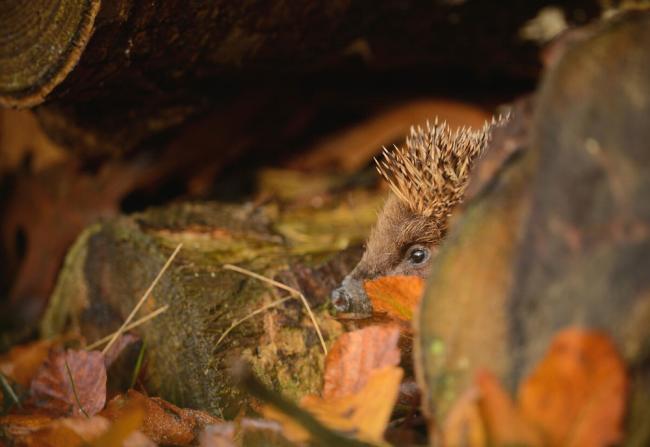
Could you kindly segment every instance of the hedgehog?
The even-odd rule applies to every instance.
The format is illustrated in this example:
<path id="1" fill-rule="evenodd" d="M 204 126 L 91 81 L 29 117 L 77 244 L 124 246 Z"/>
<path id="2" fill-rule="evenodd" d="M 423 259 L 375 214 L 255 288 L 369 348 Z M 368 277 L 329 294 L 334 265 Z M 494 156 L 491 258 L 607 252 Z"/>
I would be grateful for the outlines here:
<path id="1" fill-rule="evenodd" d="M 508 120 L 508 116 L 499 116 L 486 122 L 482 128 L 476 130 L 463 126 L 454 131 L 444 122 L 440 122 L 436 118 L 432 126 L 428 121 L 425 127 L 412 127 L 403 147 L 396 147 L 391 152 L 385 148 L 379 160 L 375 158 L 376 170 L 388 182 L 391 192 L 366 243 L 364 254 L 357 265 L 331 293 L 332 303 L 337 311 L 362 316 L 372 313 L 372 306 L 366 295 L 363 285 L 364 281 L 382 276 L 399 275 L 413 275 L 426 278 L 430 265 L 447 230 L 450 215 L 463 198 L 474 162 L 485 150 L 491 138 L 492 130 Z"/>

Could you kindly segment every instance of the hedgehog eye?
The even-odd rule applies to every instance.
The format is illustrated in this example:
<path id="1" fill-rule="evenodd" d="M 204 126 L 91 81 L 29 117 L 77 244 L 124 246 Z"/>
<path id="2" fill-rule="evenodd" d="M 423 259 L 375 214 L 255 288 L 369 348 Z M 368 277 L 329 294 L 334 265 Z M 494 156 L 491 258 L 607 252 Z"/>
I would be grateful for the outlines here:
<path id="1" fill-rule="evenodd" d="M 430 253 L 428 248 L 421 245 L 414 245 L 409 249 L 407 253 L 407 257 L 408 261 L 412 264 L 417 265 L 421 264 L 425 262 L 429 259 Z"/>

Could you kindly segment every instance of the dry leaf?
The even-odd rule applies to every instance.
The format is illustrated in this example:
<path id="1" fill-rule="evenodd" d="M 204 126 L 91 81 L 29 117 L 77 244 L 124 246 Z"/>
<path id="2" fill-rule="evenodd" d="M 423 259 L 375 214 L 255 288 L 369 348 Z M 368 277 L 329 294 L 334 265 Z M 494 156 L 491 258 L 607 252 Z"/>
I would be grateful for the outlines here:
<path id="1" fill-rule="evenodd" d="M 373 307 L 373 311 L 377 312 L 386 313 L 391 316 L 400 320 L 411 321 L 413 317 L 414 312 L 418 305 L 423 294 L 424 282 L 422 278 L 415 276 L 384 276 L 364 283 L 364 287 Z"/>
<path id="2" fill-rule="evenodd" d="M 108 430 L 92 442 L 92 447 L 110 447 L 114 446 L 135 447 L 155 447 L 156 444 L 138 430 L 142 425 L 144 417 L 144 409 L 136 403 L 132 403 L 125 407 L 118 418 L 113 422 Z"/>
<path id="3" fill-rule="evenodd" d="M 68 350 L 52 352 L 33 379 L 31 386 L 32 395 L 36 406 L 53 411 L 58 414 L 79 416 L 84 415 L 94 415 L 102 409 L 106 401 L 106 382 L 107 378 L 103 355 L 98 351 L 83 351 Z"/>
<path id="4" fill-rule="evenodd" d="M 0 372 L 17 383 L 26 388 L 30 385 L 32 379 L 48 355 L 50 348 L 56 344 L 59 340 L 41 340 L 28 344 L 14 347 L 6 354 L 0 357 Z"/>
<path id="5" fill-rule="evenodd" d="M 624 436 L 622 432 L 628 385 L 623 361 L 609 337 L 599 332 L 572 328 L 557 334 L 545 356 L 532 373 L 520 384 L 517 406 L 493 375 L 485 370 L 476 375 L 477 401 L 480 411 L 480 421 L 476 421 L 472 413 L 472 403 L 461 399 L 453 407 L 443 431 L 443 436 L 450 441 L 448 445 L 454 445 L 464 434 L 478 430 L 478 424 L 484 424 L 489 440 L 488 445 L 514 445 L 564 447 L 594 447 L 619 444 Z M 468 445 L 486 445 L 472 442 Z"/>
<path id="6" fill-rule="evenodd" d="M 120 430 L 120 438 L 114 435 L 120 429 L 118 422 L 112 425 L 106 418 L 99 416 L 94 416 L 90 418 L 80 417 L 55 419 L 50 416 L 30 414 L 22 415 L 10 415 L 0 418 L 0 423 L 4 439 L 15 445 L 30 447 L 75 447 L 89 444 L 95 447 L 111 446 L 140 447 L 156 447 L 153 443 L 136 430 L 140 422 L 135 425 L 132 424 L 128 431 Z M 109 443 L 102 443 L 101 439 L 109 439 Z"/>
<path id="7" fill-rule="evenodd" d="M 341 335 L 330 350 L 325 363 L 324 382 L 322 396 L 326 399 L 352 394 L 360 390 L 367 383 L 370 373 L 385 366 L 398 366 L 400 359 L 400 352 L 398 347 L 399 329 L 394 326 L 371 326 Z"/>
<path id="8" fill-rule="evenodd" d="M 514 402 L 495 377 L 487 371 L 479 371 L 475 379 L 479 394 L 479 405 L 481 416 L 484 422 L 490 441 L 490 445 L 524 445 L 528 447 L 543 446 L 541 435 L 523 417 Z"/>
<path id="9" fill-rule="evenodd" d="M 622 428 L 627 392 L 627 380 L 624 363 L 609 337 L 599 332 L 577 329 L 567 329 L 556 335 L 545 357 L 532 373 L 520 386 L 519 399 L 523 415 L 543 429 L 550 445 L 585 447 L 618 444 L 622 438 Z"/>
<path id="10" fill-rule="evenodd" d="M 180 408 L 158 398 L 150 398 L 130 389 L 127 394 L 118 396 L 111 400 L 101 414 L 111 420 L 119 420 L 123 413 L 133 406 L 141 407 L 144 411 L 144 418 L 140 431 L 153 441 L 162 444 L 185 445 L 196 443 L 198 435 L 205 426 L 222 422 L 219 419 L 199 410 L 185 409 Z"/>
<path id="11" fill-rule="evenodd" d="M 43 414 L 33 413 L 29 414 L 10 414 L 0 417 L 0 425 L 4 437 L 11 440 L 22 438 L 29 434 L 49 425 L 55 420 L 52 416 Z"/>
<path id="12" fill-rule="evenodd" d="M 55 420 L 50 424 L 30 434 L 19 440 L 21 445 L 37 447 L 74 447 L 83 445 L 97 437 L 107 429 L 110 423 L 104 418 L 97 416 L 88 419 L 84 418 L 68 418 Z"/>
<path id="13" fill-rule="evenodd" d="M 397 397 L 399 386 L 403 373 L 401 368 L 393 366 L 388 366 L 375 371 L 370 375 L 366 385 L 355 394 L 325 399 L 312 395 L 303 397 L 300 406 L 315 416 L 320 422 L 334 430 L 363 441 L 379 443 L 383 442 L 383 434 L 385 430 Z M 309 438 L 309 433 L 301 426 L 295 422 L 288 416 L 276 410 L 272 407 L 266 406 L 263 411 L 265 417 L 278 421 L 282 424 L 284 435 L 293 442 L 306 442 Z"/>

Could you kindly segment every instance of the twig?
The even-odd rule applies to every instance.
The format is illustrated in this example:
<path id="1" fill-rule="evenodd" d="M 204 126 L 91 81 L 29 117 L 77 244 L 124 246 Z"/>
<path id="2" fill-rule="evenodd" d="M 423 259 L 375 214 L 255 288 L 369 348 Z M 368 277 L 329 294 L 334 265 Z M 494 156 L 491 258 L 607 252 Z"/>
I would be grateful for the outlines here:
<path id="1" fill-rule="evenodd" d="M 216 348 L 227 335 L 231 331 L 236 327 L 245 321 L 258 314 L 263 312 L 268 309 L 276 306 L 294 297 L 286 297 L 281 299 L 274 301 L 254 311 L 237 321 L 231 324 L 231 326 L 223 332 L 223 333 L 217 341 L 214 348 Z"/>
<path id="2" fill-rule="evenodd" d="M 182 243 L 179 243 L 178 245 L 147 290 L 136 305 L 130 314 L 119 329 L 115 333 L 109 343 L 102 349 L 102 354 L 105 354 L 115 342 L 119 336 L 123 333 L 127 325 L 129 324 L 150 294 L 172 262 L 182 247 Z"/>
<path id="3" fill-rule="evenodd" d="M 239 386 L 254 397 L 271 405 L 283 413 L 288 416 L 307 430 L 315 441 L 319 441 L 317 445 L 325 445 L 347 447 L 358 447 L 370 445 L 358 440 L 347 437 L 332 430 L 324 425 L 311 414 L 285 398 L 281 395 L 270 390 L 257 379 L 250 370 L 249 366 L 244 362 L 240 362 L 234 365 L 232 372 L 235 379 L 238 380 Z"/>
<path id="4" fill-rule="evenodd" d="M 19 408 L 23 408 L 18 397 L 13 389 L 6 379 L 4 375 L 5 374 L 0 373 L 0 381 L 3 387 L 7 392 L 11 398 Z"/>
<path id="5" fill-rule="evenodd" d="M 143 324 L 169 309 L 169 304 L 159 308 L 147 315 L 141 318 L 126 326 L 123 331 L 124 332 L 131 330 Z M 116 332 L 114 332 L 91 344 L 85 347 L 86 350 L 92 350 L 111 340 Z"/>
<path id="6" fill-rule="evenodd" d="M 327 355 L 328 351 L 322 334 L 314 315 L 304 295 L 299 291 L 289 286 L 243 268 L 230 264 L 225 264 L 222 268 L 229 270 L 235 271 L 252 277 L 264 282 L 268 283 L 276 287 L 289 292 L 294 296 L 299 298 L 302 302 L 307 311 L 314 326 L 321 343 L 323 351 Z"/>
<path id="7" fill-rule="evenodd" d="M 90 417 L 87 412 L 86 412 L 82 406 L 79 398 L 74 380 L 69 366 L 67 360 L 67 358 L 64 358 L 64 362 L 65 366 L 71 385 L 74 397 L 78 406 L 79 406 L 80 411 L 84 414 L 85 417 L 89 419 Z"/>

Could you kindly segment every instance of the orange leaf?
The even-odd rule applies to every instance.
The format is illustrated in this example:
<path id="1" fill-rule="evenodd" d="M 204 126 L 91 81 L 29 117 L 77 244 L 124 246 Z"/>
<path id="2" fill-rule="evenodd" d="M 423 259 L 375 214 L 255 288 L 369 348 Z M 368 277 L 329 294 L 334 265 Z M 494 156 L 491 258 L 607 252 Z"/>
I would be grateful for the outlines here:
<path id="1" fill-rule="evenodd" d="M 145 447 L 157 445 L 138 430 L 142 425 L 144 416 L 144 409 L 136 403 L 128 406 L 115 421 L 111 424 L 110 428 L 101 434 L 92 444 L 93 447 L 105 447 L 135 445 Z"/>
<path id="2" fill-rule="evenodd" d="M 103 408 L 106 400 L 106 384 L 107 378 L 103 355 L 97 351 L 82 351 L 69 350 L 52 352 L 34 378 L 31 384 L 31 391 L 38 406 L 65 415 L 74 415 L 79 416 L 83 414 L 94 415 Z"/>
<path id="3" fill-rule="evenodd" d="M 627 380 L 624 363 L 609 337 L 599 332 L 579 329 L 567 329 L 556 335 L 545 357 L 530 376 L 521 384 L 519 392 L 520 406 L 525 417 L 541 427 L 548 437 L 549 444 L 553 446 L 590 446 L 613 445 L 621 441 L 623 420 L 627 391 Z"/>
<path id="4" fill-rule="evenodd" d="M 29 414 L 10 414 L 0 417 L 0 425 L 4 437 L 11 440 L 22 438 L 29 434 L 49 425 L 55 420 L 52 416 L 43 414 L 33 413 Z"/>
<path id="5" fill-rule="evenodd" d="M 531 447 L 544 445 L 540 435 L 524 418 L 508 394 L 497 379 L 489 371 L 479 371 L 475 379 L 479 392 L 479 409 L 492 445 L 523 445 Z"/>
<path id="6" fill-rule="evenodd" d="M 331 349 L 326 359 L 325 366 L 323 390 L 322 394 L 324 399 L 343 396 L 355 393 L 365 386 L 371 373 L 375 370 L 387 366 L 395 366 L 399 364 L 400 358 L 400 352 L 398 347 L 399 329 L 394 326 L 382 325 L 384 326 L 371 326 L 344 334 L 339 337 Z"/>
<path id="7" fill-rule="evenodd" d="M 383 442 L 383 435 L 398 394 L 399 386 L 403 373 L 401 368 L 393 366 L 387 366 L 373 372 L 368 379 L 367 383 L 357 393 L 345 396 L 339 396 L 325 399 L 312 395 L 303 397 L 300 406 L 314 415 L 318 420 L 332 429 L 364 441 L 379 443 Z M 294 442 L 306 442 L 309 438 L 308 432 L 288 416 L 266 405 L 263 409 L 264 416 L 282 423 L 284 435 Z"/>
<path id="8" fill-rule="evenodd" d="M 41 340 L 28 344 L 14 347 L 6 354 L 0 357 L 0 372 L 25 388 L 29 387 L 32 379 L 48 355 L 50 348 L 59 340 Z"/>
<path id="9" fill-rule="evenodd" d="M 81 446 L 85 444 L 98 436 L 108 428 L 109 422 L 105 419 L 99 416 L 95 416 L 89 419 L 83 418 L 66 418 L 54 420 L 51 424 L 38 430 L 28 435 L 20 440 L 22 445 L 37 447 L 72 447 Z"/>
<path id="10" fill-rule="evenodd" d="M 373 311 L 384 313 L 401 320 L 410 321 L 423 293 L 424 283 L 422 278 L 415 276 L 384 276 L 364 283 L 365 290 L 373 306 Z"/>
<path id="11" fill-rule="evenodd" d="M 3 429 L 4 440 L 9 440 L 11 445 L 17 445 L 29 447 L 73 447 L 91 444 L 96 447 L 102 447 L 101 439 L 115 433 L 118 424 L 109 427 L 110 423 L 106 418 L 99 416 L 94 416 L 90 418 L 63 418 L 55 419 L 49 416 L 30 414 L 20 414 L 0 417 L 0 425 Z M 153 446 L 141 433 L 135 431 L 137 427 L 132 424 L 131 428 L 118 439 L 123 441 L 127 439 L 127 443 L 117 442 L 107 445 L 128 445 Z M 112 439 L 116 439 L 113 434 Z"/>

